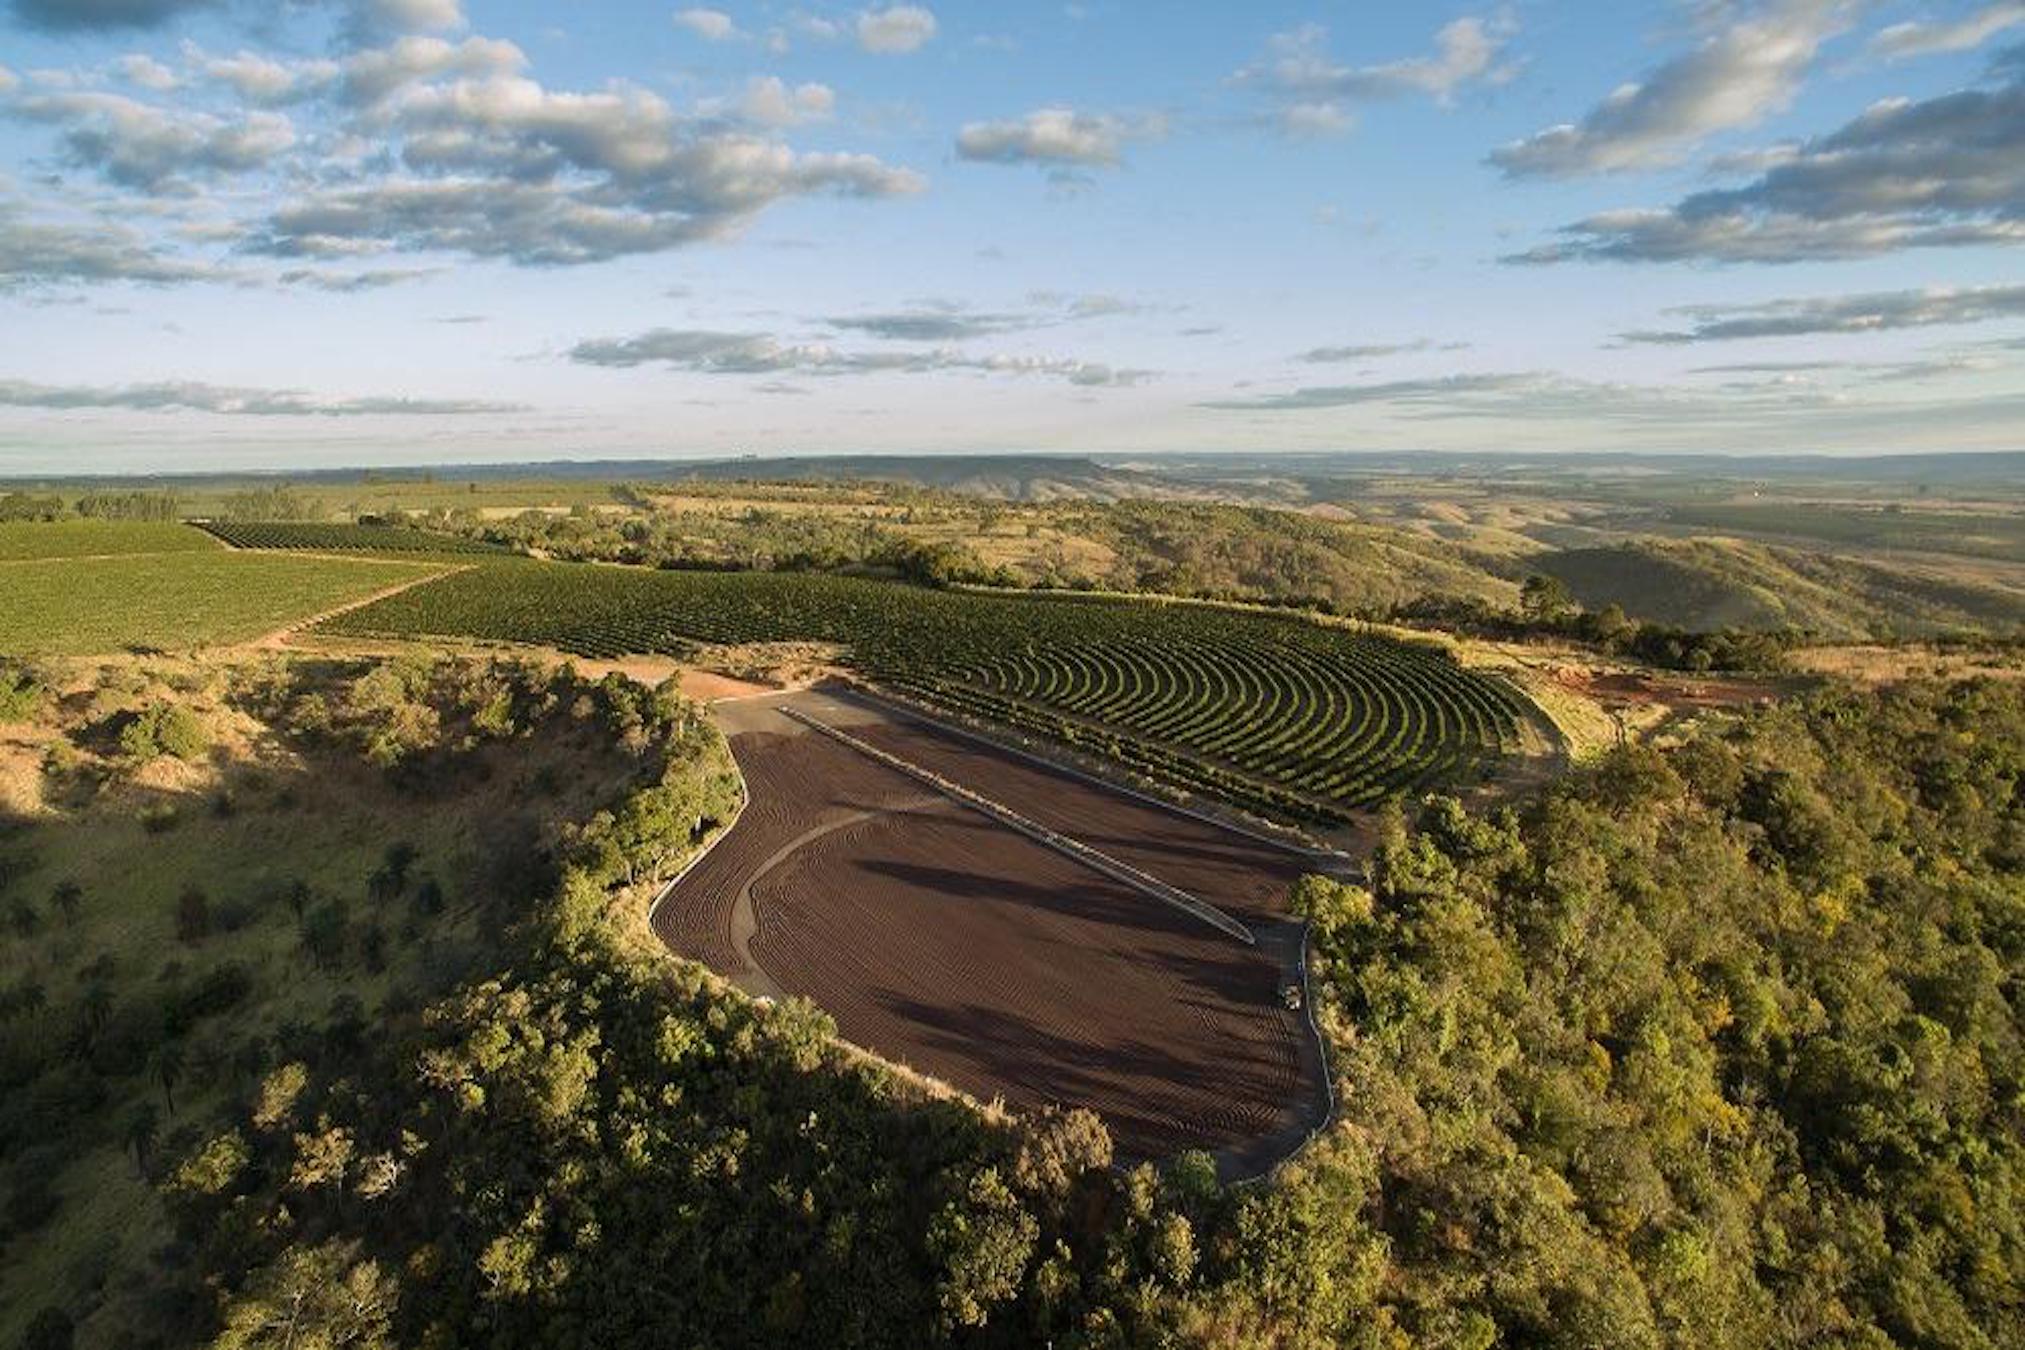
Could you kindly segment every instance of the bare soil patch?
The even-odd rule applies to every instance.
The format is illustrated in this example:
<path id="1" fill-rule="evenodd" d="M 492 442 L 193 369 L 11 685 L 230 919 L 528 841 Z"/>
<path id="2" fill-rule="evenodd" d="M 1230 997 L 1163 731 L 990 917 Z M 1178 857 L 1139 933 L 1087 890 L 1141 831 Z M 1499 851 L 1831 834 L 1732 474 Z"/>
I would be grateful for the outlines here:
<path id="1" fill-rule="evenodd" d="M 751 799 L 737 825 L 660 902 L 653 923 L 663 942 L 757 992 L 806 994 L 832 1014 L 848 1041 L 1022 1112 L 1050 1103 L 1090 1107 L 1106 1117 L 1123 1156 L 1145 1159 L 1197 1147 L 1219 1152 L 1231 1174 L 1254 1175 L 1293 1148 L 1326 1112 L 1321 1062 L 1303 1014 L 1285 1007 L 1280 990 L 1297 972 L 1299 926 L 1284 913 L 1285 891 L 1307 866 L 1285 850 L 856 702 L 800 693 L 816 717 L 849 722 L 853 733 L 1257 924 L 1255 948 L 947 798 L 936 798 L 908 775 L 775 713 L 772 699 L 721 708 Z"/>

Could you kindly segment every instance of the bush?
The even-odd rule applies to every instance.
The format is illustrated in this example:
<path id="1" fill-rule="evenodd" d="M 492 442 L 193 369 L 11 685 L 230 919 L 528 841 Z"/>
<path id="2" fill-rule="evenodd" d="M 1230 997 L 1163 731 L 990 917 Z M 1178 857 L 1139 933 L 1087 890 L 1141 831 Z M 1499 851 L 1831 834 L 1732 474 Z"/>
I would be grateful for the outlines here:
<path id="1" fill-rule="evenodd" d="M 188 885 L 178 897 L 176 917 L 176 933 L 179 940 L 188 943 L 200 942 L 211 934 L 211 922 L 208 898 L 200 888 Z"/>
<path id="2" fill-rule="evenodd" d="M 181 760 L 194 761 L 208 749 L 209 738 L 199 719 L 185 707 L 169 705 L 159 710 L 155 738 L 163 751 Z"/>
<path id="3" fill-rule="evenodd" d="M 0 724 L 32 721 L 39 713 L 46 693 L 45 688 L 25 671 L 0 668 Z"/>

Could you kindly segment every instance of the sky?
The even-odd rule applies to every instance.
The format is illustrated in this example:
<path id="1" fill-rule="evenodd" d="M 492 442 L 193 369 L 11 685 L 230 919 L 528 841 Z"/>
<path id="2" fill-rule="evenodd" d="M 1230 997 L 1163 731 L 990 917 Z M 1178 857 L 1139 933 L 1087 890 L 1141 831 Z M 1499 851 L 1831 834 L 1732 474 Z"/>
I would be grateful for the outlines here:
<path id="1" fill-rule="evenodd" d="M 1864 452 L 2025 448 L 2025 1 L 1679 0 L 1454 5 L 1193 0 L 845 5 L 737 0 L 698 5 L 461 0 L 0 0 L 0 475 L 845 452 L 1332 450 Z"/>

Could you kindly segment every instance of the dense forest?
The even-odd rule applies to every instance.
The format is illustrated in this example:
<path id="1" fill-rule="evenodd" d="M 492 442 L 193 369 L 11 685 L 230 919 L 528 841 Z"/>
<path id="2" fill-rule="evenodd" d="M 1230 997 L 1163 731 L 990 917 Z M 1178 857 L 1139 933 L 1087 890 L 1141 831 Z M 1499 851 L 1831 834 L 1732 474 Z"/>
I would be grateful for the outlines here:
<path id="1" fill-rule="evenodd" d="M 628 872 L 675 865 L 719 801 L 714 733 L 677 713 L 658 721 L 665 773 L 578 836 L 558 885 L 517 928 L 503 964 L 382 1035 L 299 1045 L 246 1091 L 233 1124 L 155 1170 L 179 1236 L 159 1259 L 156 1332 L 135 1344 L 316 1345 L 912 1344 L 1515 1346 L 2012 1346 L 2025 1341 L 2025 1088 L 2017 998 L 2025 957 L 2025 699 L 2013 683 L 1818 695 L 1657 749 L 1628 748 L 1519 807 L 1481 816 L 1440 798 L 1390 827 L 1365 889 L 1311 879 L 1297 899 L 1313 920 L 1317 999 L 1341 1096 L 1336 1124 L 1270 1183 L 1220 1189 L 1204 1157 L 1119 1171 L 1098 1122 L 1074 1113 L 1011 1123 L 938 1096 L 837 1044 L 823 1015 L 803 1003 L 756 1004 L 647 946 Z M 56 1309 L 38 1346 L 63 1344 Z"/>

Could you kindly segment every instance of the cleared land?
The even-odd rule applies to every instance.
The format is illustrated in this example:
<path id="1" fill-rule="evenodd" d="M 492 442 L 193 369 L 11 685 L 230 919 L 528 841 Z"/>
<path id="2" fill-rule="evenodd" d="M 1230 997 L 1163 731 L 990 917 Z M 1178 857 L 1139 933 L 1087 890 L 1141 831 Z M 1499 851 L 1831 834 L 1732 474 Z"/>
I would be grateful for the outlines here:
<path id="1" fill-rule="evenodd" d="M 163 556 L 94 557 L 6 564 L 0 571 L 6 602 L 0 605 L 0 652 L 24 656 L 91 654 L 136 649 L 177 650 L 247 641 L 294 621 L 342 606 L 438 570 L 422 563 L 229 552 L 217 547 L 198 531 L 185 532 L 203 543 L 202 551 Z"/>
<path id="2" fill-rule="evenodd" d="M 751 798 L 737 826 L 663 898 L 653 921 L 667 945 L 762 993 L 808 995 L 836 1017 L 844 1037 L 985 1098 L 1028 1110 L 1054 1101 L 1102 1113 L 1126 1155 L 1151 1158 L 1194 1146 L 1219 1151 L 1231 1172 L 1254 1173 L 1288 1151 L 1324 1113 L 1320 1062 L 1302 1014 L 1285 1008 L 1279 996 L 1299 934 L 1271 902 L 1303 868 L 1283 849 L 896 718 L 863 701 L 797 694 L 722 711 Z M 1224 909 L 1262 922 L 1261 946 L 1251 947 L 775 711 L 785 701 L 1013 808 Z"/>
<path id="3" fill-rule="evenodd" d="M 1113 598 L 938 590 L 830 575 L 681 573 L 598 566 L 521 564 L 479 567 L 339 616 L 320 631 L 366 637 L 466 637 L 549 646 L 595 659 L 638 653 L 690 654 L 706 643 L 831 642 L 846 648 L 845 661 L 883 686 L 944 709 L 1104 757 L 1150 780 L 1282 819 L 1340 824 L 1379 800 L 1435 781 L 1474 778 L 1516 743 L 1525 700 L 1501 680 L 1465 670 L 1442 648 L 1265 612 Z"/>

